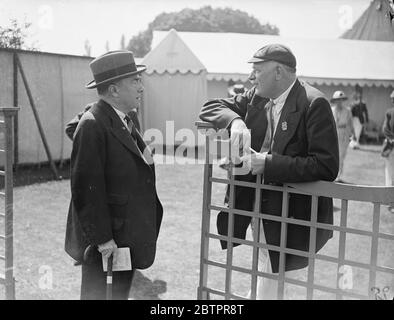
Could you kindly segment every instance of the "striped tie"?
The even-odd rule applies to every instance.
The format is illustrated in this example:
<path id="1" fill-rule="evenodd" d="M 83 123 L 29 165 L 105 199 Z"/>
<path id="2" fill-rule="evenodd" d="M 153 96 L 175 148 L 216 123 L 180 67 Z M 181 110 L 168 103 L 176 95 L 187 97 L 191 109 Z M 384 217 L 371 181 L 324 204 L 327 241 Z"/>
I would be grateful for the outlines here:
<path id="1" fill-rule="evenodd" d="M 260 151 L 261 153 L 266 152 L 270 152 L 271 150 L 273 139 L 274 128 L 273 111 L 274 103 L 271 99 L 265 106 L 265 110 L 267 114 L 267 127 L 265 137 Z"/>
<path id="2" fill-rule="evenodd" d="M 137 111 L 132 111 L 128 113 L 128 115 L 134 124 L 137 130 L 141 133 L 141 129 L 140 124 L 138 117 Z"/>
<path id="3" fill-rule="evenodd" d="M 132 137 L 133 137 L 135 141 L 137 137 L 137 132 L 135 131 L 137 131 L 133 122 L 129 116 L 127 114 L 124 118 L 125 121 Z"/>

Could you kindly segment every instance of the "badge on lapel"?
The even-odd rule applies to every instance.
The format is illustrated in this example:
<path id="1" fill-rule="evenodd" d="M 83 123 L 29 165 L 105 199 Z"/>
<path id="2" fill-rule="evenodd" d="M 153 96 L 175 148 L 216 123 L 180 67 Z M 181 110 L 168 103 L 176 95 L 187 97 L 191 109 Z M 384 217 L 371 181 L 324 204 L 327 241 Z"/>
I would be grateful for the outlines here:
<path id="1" fill-rule="evenodd" d="M 287 122 L 285 121 L 281 123 L 281 125 L 282 131 L 286 131 L 287 129 Z"/>

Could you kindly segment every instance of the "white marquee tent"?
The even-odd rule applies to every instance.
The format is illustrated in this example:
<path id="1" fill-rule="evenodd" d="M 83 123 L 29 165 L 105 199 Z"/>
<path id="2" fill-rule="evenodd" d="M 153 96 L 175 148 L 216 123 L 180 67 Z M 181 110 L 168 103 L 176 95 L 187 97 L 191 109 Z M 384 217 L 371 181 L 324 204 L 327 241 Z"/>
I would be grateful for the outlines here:
<path id="1" fill-rule="evenodd" d="M 158 44 L 155 49 L 148 53 L 141 63 L 147 65 L 148 69 L 143 75 L 144 87 L 145 87 L 142 113 L 143 125 L 145 132 L 149 129 L 159 129 L 163 135 L 165 144 L 172 144 L 173 140 L 171 138 L 172 132 L 177 133 L 175 145 L 180 143 L 194 145 L 195 141 L 183 141 L 181 129 L 191 129 L 195 133 L 197 132 L 194 125 L 201 107 L 206 100 L 207 94 L 206 69 L 196 56 L 178 36 L 175 30 L 169 32 L 165 39 Z M 173 121 L 174 125 L 168 123 L 166 128 L 166 121 Z"/>
<path id="2" fill-rule="evenodd" d="M 201 70 L 206 70 L 207 87 L 206 96 L 198 98 L 198 102 L 213 98 L 227 96 L 228 81 L 243 82 L 246 86 L 250 86 L 247 80 L 251 67 L 247 62 L 255 51 L 268 43 L 281 43 L 290 47 L 297 58 L 297 73 L 300 78 L 315 86 L 322 91 L 329 97 L 337 90 L 343 90 L 350 98 L 356 84 L 363 88 L 363 96 L 369 110 L 371 119 L 380 125 L 382 123 L 385 111 L 391 104 L 389 96 L 394 88 L 394 64 L 392 63 L 394 54 L 394 42 L 348 40 L 346 39 L 314 39 L 290 38 L 278 36 L 225 33 L 178 32 L 172 31 L 155 31 L 153 35 L 152 50 L 144 59 L 144 63 L 153 65 L 158 77 L 165 69 L 168 76 L 177 71 L 183 86 L 188 80 L 186 74 L 195 74 L 198 70 L 196 61 L 200 61 L 198 65 Z M 155 115 L 150 113 L 147 121 L 154 122 Z M 151 87 L 146 89 L 152 96 Z M 200 108 L 193 102 L 193 108 Z M 159 62 L 161 70 L 157 67 Z"/>

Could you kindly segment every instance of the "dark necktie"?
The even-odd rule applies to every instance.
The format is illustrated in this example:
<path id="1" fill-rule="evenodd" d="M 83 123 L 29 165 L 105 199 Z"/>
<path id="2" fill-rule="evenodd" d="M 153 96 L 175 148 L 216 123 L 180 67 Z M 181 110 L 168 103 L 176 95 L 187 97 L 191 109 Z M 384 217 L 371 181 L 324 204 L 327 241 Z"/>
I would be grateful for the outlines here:
<path id="1" fill-rule="evenodd" d="M 142 139 L 137 139 L 138 133 L 139 132 L 136 127 L 136 126 L 129 116 L 130 115 L 126 115 L 124 118 L 125 121 L 130 132 L 130 134 L 132 138 L 136 144 L 141 153 L 141 155 L 145 160 L 146 162 L 146 158 L 147 154 L 145 152 L 146 148 L 149 151 L 149 150 Z M 148 151 L 148 155 L 151 157 L 150 151 L 149 153 Z"/>
<path id="2" fill-rule="evenodd" d="M 138 115 L 136 111 L 132 111 L 128 113 L 128 115 L 134 124 L 137 130 L 141 133 L 141 129 L 140 124 L 138 117 Z"/>
<path id="3" fill-rule="evenodd" d="M 127 114 L 124 118 L 124 119 L 127 124 L 127 126 L 129 130 L 131 135 L 136 142 L 137 136 L 137 130 L 133 122 L 129 116 Z"/>

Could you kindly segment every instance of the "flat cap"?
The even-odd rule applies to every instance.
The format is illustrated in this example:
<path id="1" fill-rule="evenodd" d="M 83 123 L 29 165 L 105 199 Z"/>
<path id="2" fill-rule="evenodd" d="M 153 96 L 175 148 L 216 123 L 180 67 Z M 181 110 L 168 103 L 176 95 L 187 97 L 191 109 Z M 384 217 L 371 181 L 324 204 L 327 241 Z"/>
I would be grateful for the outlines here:
<path id="1" fill-rule="evenodd" d="M 287 47 L 281 44 L 269 44 L 259 49 L 253 56 L 254 57 L 247 62 L 250 63 L 257 63 L 265 61 L 275 61 L 293 68 L 296 68 L 296 59 L 294 55 L 291 50 Z"/>

